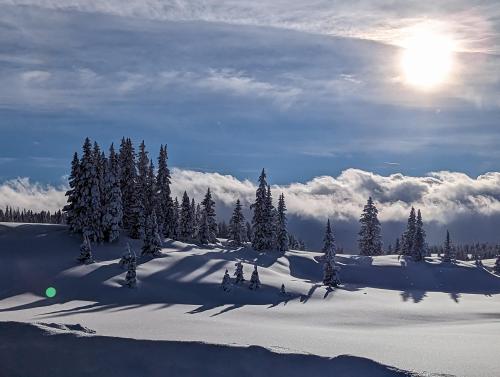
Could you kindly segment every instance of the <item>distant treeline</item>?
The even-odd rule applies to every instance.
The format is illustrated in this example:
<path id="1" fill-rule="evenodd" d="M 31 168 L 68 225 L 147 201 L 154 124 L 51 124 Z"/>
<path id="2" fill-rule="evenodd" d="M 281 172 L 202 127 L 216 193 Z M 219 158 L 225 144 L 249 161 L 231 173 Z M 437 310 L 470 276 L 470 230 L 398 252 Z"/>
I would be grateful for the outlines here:
<path id="1" fill-rule="evenodd" d="M 32 210 L 22 209 L 22 210 L 18 208 L 14 209 L 8 206 L 4 210 L 0 209 L 0 222 L 8 222 L 31 223 L 39 223 L 62 224 L 66 224 L 66 219 L 65 214 L 60 210 L 53 212 L 43 210 L 39 212 L 36 212 Z"/>

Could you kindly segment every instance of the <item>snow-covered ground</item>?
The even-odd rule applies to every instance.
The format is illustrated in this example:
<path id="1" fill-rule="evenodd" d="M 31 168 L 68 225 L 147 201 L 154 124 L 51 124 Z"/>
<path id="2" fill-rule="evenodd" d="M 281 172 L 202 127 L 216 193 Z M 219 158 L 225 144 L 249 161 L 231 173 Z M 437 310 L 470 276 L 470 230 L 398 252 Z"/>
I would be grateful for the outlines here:
<path id="1" fill-rule="evenodd" d="M 400 260 L 396 256 L 366 257 L 339 255 L 337 261 L 341 267 L 342 287 L 329 293 L 319 283 L 323 274 L 318 253 L 291 251 L 284 254 L 273 252 L 260 254 L 248 249 L 223 247 L 203 248 L 178 242 L 166 242 L 162 258 L 140 260 L 137 271 L 139 282 L 137 290 L 122 287 L 125 273 L 117 263 L 125 248 L 125 238 L 116 244 L 94 247 L 95 264 L 84 266 L 76 264 L 80 239 L 68 234 L 65 227 L 53 225 L 0 224 L 0 322 L 0 362 L 11 375 L 32 375 L 27 366 L 50 356 L 47 352 L 82 353 L 80 360 L 92 360 L 92 349 L 105 349 L 111 342 L 115 350 L 126 356 L 129 348 L 136 361 L 129 375 L 149 375 L 138 371 L 141 360 L 157 360 L 158 368 L 168 367 L 179 375 L 197 375 L 201 366 L 207 375 L 239 375 L 265 374 L 274 367 L 288 375 L 323 375 L 334 372 L 341 376 L 406 375 L 384 365 L 422 374 L 449 374 L 459 376 L 496 376 L 500 369 L 500 278 L 490 272 L 493 261 L 485 261 L 486 268 L 477 268 L 471 261 L 445 266 L 435 257 L 421 264 Z M 233 274 L 235 261 L 244 262 L 245 276 L 249 280 L 254 262 L 258 265 L 262 288 L 257 291 L 250 291 L 247 285 L 235 287 L 228 293 L 219 288 L 226 267 Z M 43 293 L 50 285 L 57 289 L 56 297 L 47 299 Z M 280 296 L 279 289 L 283 282 L 290 294 L 286 297 Z M 55 354 L 45 368 L 62 363 Z M 124 375 L 125 371 L 117 366 L 109 375 Z M 41 323 L 45 325 L 31 326 L 6 321 Z M 130 243 L 139 252 L 140 244 L 137 240 Z M 81 325 L 68 328 L 60 324 Z M 146 358 L 141 349 L 150 350 Z M 165 369 L 150 369 L 153 374 Z M 44 336 L 48 330 L 56 336 Z M 134 338 L 142 342 L 117 338 Z M 189 365 L 183 371 L 178 365 Z"/>

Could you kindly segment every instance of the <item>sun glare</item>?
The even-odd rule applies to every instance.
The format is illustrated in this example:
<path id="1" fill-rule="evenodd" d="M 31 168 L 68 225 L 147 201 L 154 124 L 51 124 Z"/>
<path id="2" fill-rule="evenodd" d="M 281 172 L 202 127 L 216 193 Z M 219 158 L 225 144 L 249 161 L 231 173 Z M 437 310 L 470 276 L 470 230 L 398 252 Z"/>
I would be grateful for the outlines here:
<path id="1" fill-rule="evenodd" d="M 450 38 L 436 33 L 425 31 L 418 31 L 410 38 L 406 42 L 401 62 L 405 80 L 409 84 L 422 89 L 433 89 L 445 82 L 451 73 L 453 60 L 453 42 Z"/>

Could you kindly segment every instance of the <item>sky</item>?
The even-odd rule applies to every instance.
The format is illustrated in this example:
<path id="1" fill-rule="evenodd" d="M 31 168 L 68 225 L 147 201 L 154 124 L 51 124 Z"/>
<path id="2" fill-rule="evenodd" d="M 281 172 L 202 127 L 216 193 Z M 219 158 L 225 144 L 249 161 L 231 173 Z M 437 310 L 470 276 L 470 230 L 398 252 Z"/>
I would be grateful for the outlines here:
<path id="1" fill-rule="evenodd" d="M 79 150 L 86 135 L 106 146 L 128 135 L 137 143 L 144 139 L 152 155 L 156 155 L 160 144 L 168 144 L 170 164 L 179 177 L 186 173 L 201 180 L 201 186 L 220 176 L 246 186 L 254 183 L 263 167 L 267 169 L 270 183 L 293 196 L 294 188 L 302 187 L 300 203 L 308 202 L 313 212 L 291 202 L 290 215 L 306 221 L 332 218 L 340 223 L 354 221 L 366 197 L 371 194 L 380 202 L 382 218 L 388 223 L 402 221 L 412 203 L 421 207 L 430 222 L 436 222 L 436 241 L 445 224 L 492 219 L 500 212 L 500 144 L 500 5 L 494 1 L 277 1 L 89 0 L 0 0 L 0 194 L 0 205 L 15 196 L 18 205 L 55 207 L 60 201 L 72 153 Z M 400 62 L 411 38 L 419 29 L 453 40 L 452 67 L 446 81 L 429 91 L 407 84 Z M 499 241 L 494 231 L 485 226 L 476 236 Z M 319 184 L 325 193 L 310 192 Z"/>

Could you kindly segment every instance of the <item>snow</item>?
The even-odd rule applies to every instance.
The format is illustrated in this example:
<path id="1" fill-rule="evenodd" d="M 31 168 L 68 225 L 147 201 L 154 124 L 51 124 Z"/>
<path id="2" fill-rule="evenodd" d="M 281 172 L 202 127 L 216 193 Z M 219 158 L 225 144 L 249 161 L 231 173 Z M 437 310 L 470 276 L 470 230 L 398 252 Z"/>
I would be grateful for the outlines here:
<path id="1" fill-rule="evenodd" d="M 11 354 L 23 355 L 26 365 L 26 347 L 39 345 L 46 338 L 46 350 L 85 353 L 75 361 L 80 363 L 94 353 L 88 347 L 103 348 L 111 342 L 115 350 L 125 355 L 143 345 L 153 351 L 143 358 L 164 367 L 174 358 L 189 369 L 184 375 L 196 375 L 196 369 L 214 367 L 214 375 L 230 375 L 242 367 L 250 375 L 266 374 L 266 366 L 272 365 L 277 374 L 301 375 L 319 375 L 348 366 L 353 373 L 335 375 L 405 375 L 384 366 L 425 374 L 447 374 L 459 376 L 494 376 L 500 369 L 498 338 L 500 331 L 500 278 L 491 272 L 495 260 L 484 261 L 485 268 L 476 267 L 473 261 L 445 265 L 434 257 L 423 263 L 399 260 L 397 256 L 379 256 L 373 257 L 336 255 L 342 286 L 329 293 L 319 283 L 322 279 L 321 253 L 295 251 L 258 253 L 248 248 L 233 248 L 229 246 L 199 246 L 178 242 L 166 241 L 160 258 L 139 258 L 137 269 L 137 289 L 123 287 L 126 271 L 117 266 L 128 241 L 137 254 L 142 242 L 122 237 L 117 244 L 91 245 L 96 263 L 89 265 L 77 265 L 81 238 L 69 235 L 65 226 L 32 224 L 0 224 L 0 322 L 1 344 L 0 364 L 10 366 L 20 360 Z M 248 290 L 249 280 L 225 293 L 220 286 L 226 267 L 234 282 L 233 272 L 237 261 L 241 261 L 248 280 L 256 262 L 262 287 L 256 291 Z M 50 285 L 57 289 L 56 298 L 45 298 L 44 292 Z M 127 375 L 126 370 L 118 365 L 116 375 Z M 279 291 L 284 282 L 288 295 L 282 296 Z M 28 326 L 11 321 L 46 324 Z M 148 375 L 131 368 L 131 375 Z M 33 363 L 39 357 L 31 351 Z M 45 337 L 47 330 L 57 335 Z"/>

